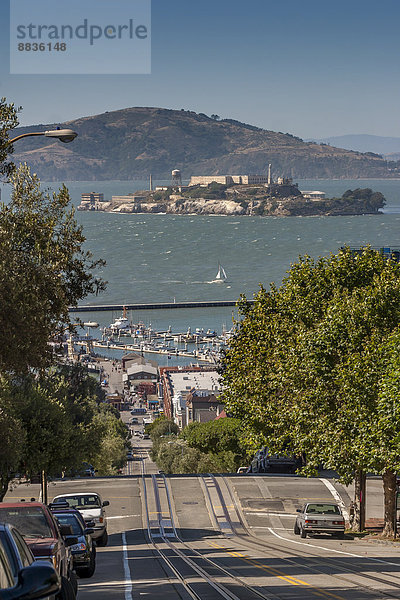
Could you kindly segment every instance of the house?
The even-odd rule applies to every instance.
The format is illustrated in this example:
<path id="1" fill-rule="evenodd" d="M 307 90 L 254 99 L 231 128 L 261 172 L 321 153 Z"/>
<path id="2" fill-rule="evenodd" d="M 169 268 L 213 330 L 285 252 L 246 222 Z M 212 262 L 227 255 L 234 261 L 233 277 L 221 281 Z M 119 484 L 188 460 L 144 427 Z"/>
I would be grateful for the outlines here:
<path id="1" fill-rule="evenodd" d="M 207 390 L 192 390 L 186 397 L 186 424 L 193 422 L 205 423 L 213 420 L 223 413 L 224 406 L 214 394 L 210 394 Z"/>

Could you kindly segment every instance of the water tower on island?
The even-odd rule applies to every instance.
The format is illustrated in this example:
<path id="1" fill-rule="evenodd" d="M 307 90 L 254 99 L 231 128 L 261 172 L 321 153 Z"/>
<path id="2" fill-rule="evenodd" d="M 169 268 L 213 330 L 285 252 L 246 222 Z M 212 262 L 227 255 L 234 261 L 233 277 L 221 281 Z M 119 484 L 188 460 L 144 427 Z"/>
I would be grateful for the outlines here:
<path id="1" fill-rule="evenodd" d="M 181 171 L 178 169 L 173 169 L 171 175 L 172 176 L 171 183 L 172 187 L 178 187 L 182 186 L 182 180 Z"/>

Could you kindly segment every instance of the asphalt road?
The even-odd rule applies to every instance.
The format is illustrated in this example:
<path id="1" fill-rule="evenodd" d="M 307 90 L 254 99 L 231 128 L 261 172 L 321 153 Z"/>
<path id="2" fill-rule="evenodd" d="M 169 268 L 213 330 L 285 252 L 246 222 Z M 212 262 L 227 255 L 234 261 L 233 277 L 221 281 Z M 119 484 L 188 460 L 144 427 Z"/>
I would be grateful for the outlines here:
<path id="1" fill-rule="evenodd" d="M 107 512 L 109 539 L 107 547 L 97 549 L 97 567 L 93 578 L 79 580 L 78 600 L 139 600 L 140 596 L 160 597 L 164 600 L 220 600 L 306 600 L 315 598 L 331 600 L 366 600 L 384 598 L 400 598 L 400 545 L 379 543 L 346 537 L 343 541 L 322 535 L 303 540 L 292 532 L 296 511 L 307 500 L 342 500 L 345 507 L 349 507 L 352 492 L 328 477 L 311 479 L 281 475 L 195 476 L 162 476 L 150 458 L 151 441 L 132 435 L 133 460 L 128 462 L 121 477 L 109 478 L 95 478 L 58 481 L 49 484 L 49 500 L 63 492 L 94 491 L 110 502 Z M 382 490 L 380 481 L 370 478 L 367 485 L 367 517 L 372 518 L 382 514 Z M 7 494 L 6 500 L 38 498 L 40 486 L 21 484 Z M 132 428 L 132 432 L 143 429 L 142 418 Z M 131 414 L 122 412 L 122 420 L 128 424 Z"/>
<path id="2" fill-rule="evenodd" d="M 162 476 L 150 458 L 151 441 L 132 435 L 133 460 L 128 462 L 121 477 L 109 478 L 95 478 L 58 481 L 49 484 L 49 500 L 62 492 L 94 491 L 110 502 L 107 512 L 109 539 L 107 547 L 97 549 L 97 567 L 93 578 L 79 580 L 78 600 L 138 600 L 140 596 L 160 597 L 164 600 L 190 599 L 203 600 L 289 600 L 323 598 L 330 600 L 366 600 L 382 598 L 400 598 L 400 546 L 353 539 L 348 535 L 344 541 L 321 535 L 303 540 L 292 532 L 296 511 L 307 500 L 342 500 L 345 507 L 349 507 L 352 492 L 328 477 L 311 479 L 281 475 L 195 476 Z M 381 482 L 371 479 L 368 483 L 367 514 L 370 518 L 382 514 Z M 6 499 L 38 498 L 39 486 L 22 484 L 8 493 Z M 122 414 L 123 421 L 128 423 L 131 415 L 127 412 Z M 132 431 L 144 428 L 141 422 L 132 426 Z"/>
<path id="3" fill-rule="evenodd" d="M 293 534 L 295 511 L 306 500 L 332 500 L 332 490 L 339 494 L 347 505 L 349 501 L 345 489 L 332 480 L 314 479 L 308 480 L 293 476 L 183 476 L 143 475 L 147 468 L 154 472 L 157 468 L 147 459 L 133 461 L 133 475 L 116 478 L 99 478 L 52 482 L 49 487 L 49 499 L 62 492 L 95 491 L 111 503 L 107 509 L 109 542 L 106 548 L 98 548 L 96 573 L 91 579 L 79 579 L 79 600 L 137 600 L 142 596 L 172 600 L 179 598 L 250 600 L 262 598 L 274 600 L 322 598 L 340 600 L 367 600 L 379 598 L 400 598 L 400 550 L 393 544 L 381 544 L 348 538 L 342 541 L 323 535 L 303 540 Z M 20 485 L 8 497 L 34 497 L 35 486 Z M 148 443 L 138 442 L 136 452 L 144 456 Z"/>

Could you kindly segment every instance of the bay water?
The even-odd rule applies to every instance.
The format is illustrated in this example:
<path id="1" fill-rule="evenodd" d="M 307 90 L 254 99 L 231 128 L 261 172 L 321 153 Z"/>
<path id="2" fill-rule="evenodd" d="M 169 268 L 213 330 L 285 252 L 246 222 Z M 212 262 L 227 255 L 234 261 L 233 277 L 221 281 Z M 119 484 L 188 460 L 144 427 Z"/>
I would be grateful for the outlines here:
<path id="1" fill-rule="evenodd" d="M 243 292 L 250 300 L 262 284 L 268 289 L 270 282 L 280 283 L 291 263 L 297 260 L 300 255 L 325 256 L 345 245 L 400 246 L 400 180 L 302 180 L 298 181 L 301 190 L 322 190 L 329 197 L 342 195 L 345 190 L 368 187 L 385 195 L 388 204 L 380 215 L 322 217 L 247 217 L 149 214 L 115 214 L 96 212 L 76 212 L 77 219 L 82 226 L 86 240 L 86 246 L 96 258 L 104 258 L 107 263 L 100 274 L 108 283 L 107 290 L 97 297 L 87 298 L 83 304 L 110 304 L 220 300 L 237 300 Z M 134 322 L 142 321 L 161 331 L 171 325 L 172 331 L 186 331 L 187 327 L 221 330 L 232 326 L 232 310 L 228 308 L 179 309 L 148 311 L 136 311 L 130 316 Z M 103 192 L 105 199 L 147 188 L 148 181 L 108 181 L 86 182 L 67 182 L 73 204 L 78 206 L 82 192 Z M 102 326 L 110 324 L 119 313 L 80 313 L 84 321 L 95 320 Z M 226 283 L 213 283 L 220 262 L 225 269 L 228 279 Z M 10 187 L 2 184 L 2 201 L 8 202 L 10 194 Z M 42 186 L 57 189 L 59 184 L 53 182 Z M 155 185 L 170 183 L 156 181 Z"/>

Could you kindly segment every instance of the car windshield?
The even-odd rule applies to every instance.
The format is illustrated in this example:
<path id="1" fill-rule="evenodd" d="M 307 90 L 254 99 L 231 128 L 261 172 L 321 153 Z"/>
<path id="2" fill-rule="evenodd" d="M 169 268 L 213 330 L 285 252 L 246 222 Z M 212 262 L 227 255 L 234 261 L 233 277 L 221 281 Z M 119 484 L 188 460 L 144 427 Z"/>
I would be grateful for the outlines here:
<path id="1" fill-rule="evenodd" d="M 54 535 L 43 511 L 39 506 L 27 507 L 0 507 L 0 521 L 11 524 L 17 528 L 23 537 L 54 537 Z"/>
<path id="2" fill-rule="evenodd" d="M 322 503 L 314 503 L 308 505 L 305 512 L 308 514 L 312 513 L 319 514 L 333 514 L 337 515 L 341 514 L 338 506 L 334 504 Z"/>
<path id="3" fill-rule="evenodd" d="M 77 495 L 71 496 L 61 497 L 54 499 L 54 503 L 62 502 L 66 502 L 72 508 L 81 509 L 100 508 L 101 506 L 100 498 L 95 494 L 88 495 Z"/>
<path id="4" fill-rule="evenodd" d="M 75 536 L 83 536 L 83 529 L 80 523 L 77 518 L 74 514 L 60 513 L 56 513 L 55 516 L 57 520 L 60 525 L 70 525 L 72 528 L 72 534 Z"/>

